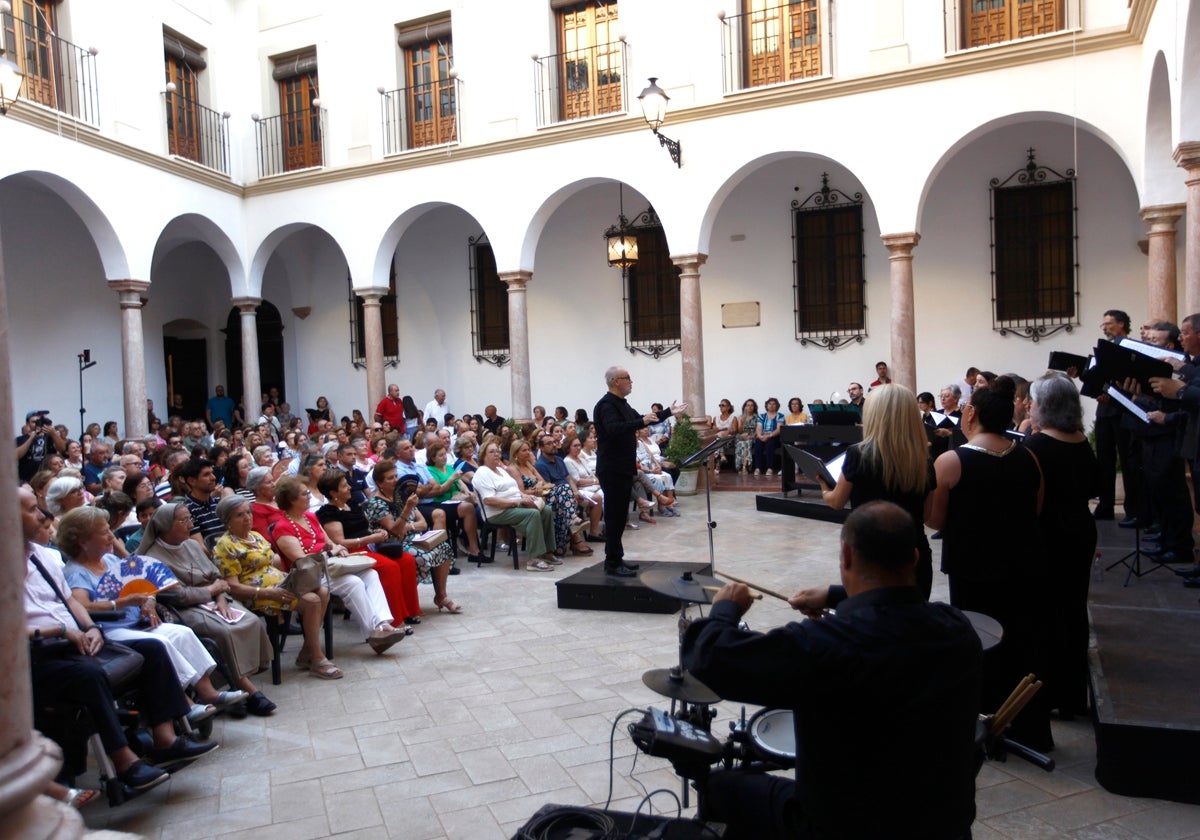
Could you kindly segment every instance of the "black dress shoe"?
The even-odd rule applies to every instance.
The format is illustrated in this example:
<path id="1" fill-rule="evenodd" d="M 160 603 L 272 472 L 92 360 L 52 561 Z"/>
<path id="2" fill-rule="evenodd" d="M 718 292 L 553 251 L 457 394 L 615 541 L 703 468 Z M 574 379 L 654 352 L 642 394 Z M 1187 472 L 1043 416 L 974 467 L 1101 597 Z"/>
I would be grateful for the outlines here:
<path id="1" fill-rule="evenodd" d="M 636 562 L 624 560 L 623 559 L 622 563 L 626 568 L 637 571 L 640 567 L 640 564 Z"/>
<path id="2" fill-rule="evenodd" d="M 1186 588 L 1200 589 L 1200 578 L 1190 578 L 1183 581 L 1183 586 Z"/>
<path id="3" fill-rule="evenodd" d="M 1128 516 L 1118 522 L 1118 527 L 1125 528 L 1135 528 L 1140 527 L 1138 517 L 1134 516 Z"/>
<path id="4" fill-rule="evenodd" d="M 1172 571 L 1179 576 L 1186 578 L 1200 578 L 1200 564 L 1195 564 L 1191 566 L 1183 569 L 1173 569 Z"/>
<path id="5" fill-rule="evenodd" d="M 136 791 L 146 790 L 164 782 L 169 778 L 169 773 L 142 760 L 136 760 L 126 770 L 117 774 L 117 779 L 125 786 Z"/>
<path id="6" fill-rule="evenodd" d="M 1161 526 L 1156 525 L 1152 525 L 1143 529 L 1143 538 L 1148 539 L 1158 539 L 1162 534 Z"/>
<path id="7" fill-rule="evenodd" d="M 637 576 L 637 571 L 625 563 L 615 566 L 606 566 L 604 571 L 606 575 L 624 578 L 633 578 Z"/>
<path id="8" fill-rule="evenodd" d="M 219 748 L 219 744 L 215 742 L 199 742 L 178 736 L 169 748 L 155 748 L 148 751 L 147 758 L 157 764 L 188 762 L 196 759 Z"/>
<path id="9" fill-rule="evenodd" d="M 245 707 L 247 712 L 256 716 L 270 716 L 277 708 L 276 704 L 271 701 L 260 691 L 253 693 L 246 702 Z"/>
<path id="10" fill-rule="evenodd" d="M 607 539 L 603 536 L 594 536 L 585 532 L 585 541 L 589 542 L 598 543 L 604 543 Z"/>
<path id="11" fill-rule="evenodd" d="M 1173 564 L 1187 562 L 1188 558 L 1185 558 L 1172 550 L 1160 550 L 1156 551 L 1142 551 L 1142 555 L 1154 562 L 1162 564 Z"/>

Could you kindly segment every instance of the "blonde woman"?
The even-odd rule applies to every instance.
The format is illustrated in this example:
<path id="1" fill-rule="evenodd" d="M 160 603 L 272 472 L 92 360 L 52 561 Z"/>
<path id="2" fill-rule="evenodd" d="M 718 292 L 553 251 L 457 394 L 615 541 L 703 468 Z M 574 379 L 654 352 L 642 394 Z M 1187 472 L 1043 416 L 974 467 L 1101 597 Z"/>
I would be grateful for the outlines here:
<path id="1" fill-rule="evenodd" d="M 919 557 L 916 573 L 917 585 L 927 600 L 932 586 L 932 552 L 922 526 L 936 481 L 920 411 L 913 393 L 903 385 L 889 384 L 876 387 L 866 397 L 863 414 L 863 441 L 849 448 L 836 487 L 830 487 L 823 482 L 823 498 L 831 508 L 841 509 L 849 502 L 854 508 L 873 500 L 889 500 L 905 509 L 914 520 Z"/>

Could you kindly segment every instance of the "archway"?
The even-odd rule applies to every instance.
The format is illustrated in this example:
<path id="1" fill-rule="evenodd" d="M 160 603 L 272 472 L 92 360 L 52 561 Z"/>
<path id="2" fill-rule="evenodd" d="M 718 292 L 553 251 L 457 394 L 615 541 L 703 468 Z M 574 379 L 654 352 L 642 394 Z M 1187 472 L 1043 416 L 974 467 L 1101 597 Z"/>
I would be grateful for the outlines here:
<path id="1" fill-rule="evenodd" d="M 192 319 L 177 319 L 162 326 L 164 362 L 169 414 L 178 414 L 186 419 L 202 418 L 207 395 L 208 369 L 208 328 L 203 324 Z"/>
<path id="2" fill-rule="evenodd" d="M 282 398 L 286 399 L 283 337 L 284 324 L 278 308 L 269 301 L 263 300 L 256 309 L 259 364 L 262 390 L 266 391 L 272 387 L 278 388 Z M 243 409 L 243 419 L 250 423 L 259 416 L 261 405 L 261 394 L 250 395 L 250 399 L 243 399 L 241 311 L 234 306 L 228 314 L 225 330 L 225 348 L 227 392 Z"/>

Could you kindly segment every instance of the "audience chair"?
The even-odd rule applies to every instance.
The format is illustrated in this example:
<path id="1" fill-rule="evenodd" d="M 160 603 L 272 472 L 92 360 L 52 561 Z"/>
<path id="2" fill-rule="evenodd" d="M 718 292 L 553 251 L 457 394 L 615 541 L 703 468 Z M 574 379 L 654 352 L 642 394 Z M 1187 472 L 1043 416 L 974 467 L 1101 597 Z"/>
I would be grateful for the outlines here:
<path id="1" fill-rule="evenodd" d="M 486 505 L 481 504 L 476 505 L 478 534 L 481 559 L 485 550 L 490 562 L 494 562 L 500 531 L 508 529 L 508 526 L 494 524 L 488 521 L 486 513 Z M 514 528 L 512 538 L 508 543 L 514 569 L 520 569 L 517 541 L 517 535 Z M 477 560 L 477 568 L 481 568 L 483 560 Z"/>

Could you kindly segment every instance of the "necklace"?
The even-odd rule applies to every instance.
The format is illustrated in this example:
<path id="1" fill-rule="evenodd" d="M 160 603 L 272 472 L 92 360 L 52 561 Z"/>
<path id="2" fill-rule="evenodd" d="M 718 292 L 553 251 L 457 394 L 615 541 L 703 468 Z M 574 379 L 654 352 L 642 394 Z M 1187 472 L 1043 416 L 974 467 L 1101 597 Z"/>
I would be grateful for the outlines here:
<path id="1" fill-rule="evenodd" d="M 964 448 L 979 452 L 996 458 L 1000 458 L 1004 457 L 1014 450 L 1016 446 L 1016 441 L 1008 443 L 1010 444 L 1002 450 L 998 451 L 994 451 L 980 445 L 970 443 L 964 444 L 959 448 Z"/>

